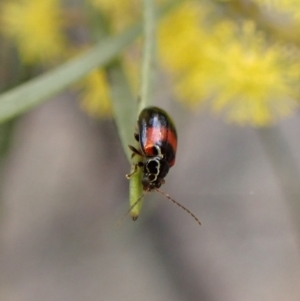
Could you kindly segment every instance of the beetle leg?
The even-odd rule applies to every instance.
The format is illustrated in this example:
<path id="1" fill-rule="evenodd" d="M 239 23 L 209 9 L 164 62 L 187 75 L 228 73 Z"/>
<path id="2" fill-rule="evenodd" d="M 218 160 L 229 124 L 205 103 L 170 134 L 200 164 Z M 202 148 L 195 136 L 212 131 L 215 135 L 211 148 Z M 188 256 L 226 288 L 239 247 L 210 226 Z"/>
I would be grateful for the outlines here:
<path id="1" fill-rule="evenodd" d="M 133 152 L 132 157 L 136 154 L 138 154 L 138 155 L 143 157 L 143 154 L 133 146 L 132 145 L 128 145 L 128 146 L 132 152 Z"/>
<path id="2" fill-rule="evenodd" d="M 139 142 L 139 134 L 138 133 L 134 133 L 134 137 L 137 142 Z"/>
<path id="3" fill-rule="evenodd" d="M 131 176 L 137 172 L 137 168 L 139 167 L 143 167 L 144 166 L 143 162 L 139 162 L 133 165 L 133 170 L 129 173 L 131 174 L 126 174 L 126 178 L 129 179 L 130 179 Z"/>
<path id="4" fill-rule="evenodd" d="M 137 169 L 137 164 L 135 164 L 133 169 L 130 173 L 125 175 L 127 179 L 130 179 L 131 176 L 136 173 Z"/>

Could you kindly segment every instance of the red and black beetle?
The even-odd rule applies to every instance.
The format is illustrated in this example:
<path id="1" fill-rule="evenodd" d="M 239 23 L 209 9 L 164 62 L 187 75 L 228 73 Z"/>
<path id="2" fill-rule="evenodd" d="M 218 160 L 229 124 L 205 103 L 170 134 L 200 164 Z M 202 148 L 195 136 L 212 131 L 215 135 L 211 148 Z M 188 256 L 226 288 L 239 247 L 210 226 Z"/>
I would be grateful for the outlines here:
<path id="1" fill-rule="evenodd" d="M 175 161 L 177 145 L 177 132 L 174 123 L 168 114 L 162 109 L 155 107 L 147 107 L 141 111 L 138 120 L 138 133 L 135 134 L 135 139 L 139 142 L 140 150 L 138 150 L 134 147 L 130 145 L 130 149 L 133 151 L 133 155 L 137 154 L 143 158 L 143 162 L 138 163 L 139 167 L 143 168 L 143 176 L 142 180 L 143 190 L 150 191 L 155 188 L 159 188 L 164 183 L 164 179 L 168 173 L 170 168 L 174 165 Z"/>
<path id="2" fill-rule="evenodd" d="M 140 112 L 138 120 L 138 132 L 134 134 L 135 139 L 139 142 L 139 150 L 130 144 L 129 147 L 133 152 L 132 156 L 139 155 L 142 160 L 134 165 L 134 170 L 125 177 L 129 178 L 135 173 L 138 167 L 142 169 L 143 174 L 141 182 L 145 193 L 155 190 L 162 194 L 174 203 L 186 211 L 200 224 L 201 224 L 199 220 L 192 212 L 159 189 L 161 185 L 165 183 L 164 179 L 168 173 L 170 168 L 175 164 L 175 160 L 177 147 L 177 132 L 173 121 L 169 115 L 163 110 L 157 107 L 146 107 Z M 134 207 L 142 198 L 144 194 L 143 194 L 132 207 Z"/>

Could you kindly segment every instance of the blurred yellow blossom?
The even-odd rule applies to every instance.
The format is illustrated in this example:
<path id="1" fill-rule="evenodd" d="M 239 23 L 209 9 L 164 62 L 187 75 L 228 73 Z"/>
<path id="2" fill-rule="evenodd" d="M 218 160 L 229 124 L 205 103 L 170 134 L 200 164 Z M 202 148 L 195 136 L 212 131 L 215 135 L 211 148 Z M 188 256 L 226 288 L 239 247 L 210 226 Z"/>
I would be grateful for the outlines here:
<path id="1" fill-rule="evenodd" d="M 218 2 L 201 2 L 193 0 L 185 0 L 159 22 L 157 34 L 158 42 L 158 54 L 161 65 L 170 77 L 175 94 L 185 106 L 194 110 L 204 105 L 213 112 L 225 117 L 229 121 L 257 126 L 264 126 L 292 113 L 298 105 L 298 85 L 300 62 L 297 48 L 294 52 L 291 46 L 277 43 L 266 38 L 251 21 L 227 19 L 224 14 L 216 14 L 216 8 L 222 10 Z M 63 24 L 59 0 L 6 0 L 0 9 L 1 31 L 15 42 L 23 61 L 27 63 L 51 61 L 61 56 L 65 49 L 65 42 L 62 28 Z M 104 15 L 108 25 L 114 32 L 123 30 L 129 25 L 142 19 L 142 3 L 138 0 L 89 0 L 90 3 Z M 111 108 L 109 98 L 109 88 L 104 71 L 94 71 L 81 84 L 83 101 L 81 106 L 93 116 L 106 117 L 111 115 Z M 285 14 L 294 21 L 300 22 L 300 11 L 299 0 L 252 0 L 266 10 L 274 10 Z M 136 90 L 139 84 L 140 44 L 134 44 L 123 56 L 123 64 L 126 72 Z M 156 3 L 161 4 L 166 0 L 157 0 Z"/>
<path id="2" fill-rule="evenodd" d="M 215 58 L 219 51 L 212 44 L 211 36 L 202 29 L 201 22 L 205 14 L 205 7 L 201 7 L 195 2 L 186 2 L 163 19 L 160 25 L 158 33 L 158 40 L 159 54 L 163 65 L 168 71 L 174 82 L 174 88 L 180 98 L 186 100 L 186 104 L 193 107 L 210 95 L 211 88 L 211 77 L 213 73 L 218 71 L 214 62 Z"/>
<path id="3" fill-rule="evenodd" d="M 290 60 L 282 46 L 273 44 L 265 39 L 252 22 L 246 20 L 241 26 L 233 21 L 222 18 L 209 23 L 209 18 L 214 12 L 214 7 L 197 1 L 185 1 L 169 14 L 160 22 L 158 30 L 158 46 L 160 62 L 172 79 L 174 91 L 180 100 L 188 107 L 194 109 L 205 103 L 214 112 L 224 115 L 227 120 L 243 124 L 249 124 L 257 126 L 264 126 L 290 114 L 298 105 L 296 88 L 299 75 L 299 62 Z M 140 4 L 135 1 L 101 0 L 89 0 L 104 13 L 109 15 L 114 29 L 123 28 L 140 17 Z M 276 8 L 280 7 L 290 9 L 296 5 L 294 0 L 277 0 Z M 273 1 L 264 0 L 254 0 L 264 6 Z"/>
<path id="4" fill-rule="evenodd" d="M 221 20 L 207 27 L 205 17 L 207 13 L 204 8 L 194 1 L 189 1 L 182 5 L 162 21 L 159 33 L 159 49 L 162 63 L 167 69 L 172 77 L 175 91 L 183 103 L 193 108 L 204 102 L 208 103 L 214 112 L 224 113 L 227 120 L 243 124 L 249 124 L 257 126 L 262 126 L 273 122 L 279 118 L 284 117 L 293 111 L 298 104 L 295 99 L 296 95 L 296 89 L 299 76 L 299 64 L 289 60 L 282 48 L 278 45 L 267 43 L 262 35 L 256 29 L 252 22 L 246 21 L 241 29 L 233 21 Z"/>
<path id="5" fill-rule="evenodd" d="M 105 71 L 101 69 L 102 70 L 96 70 L 92 72 L 83 80 L 79 86 L 82 90 L 81 91 L 81 99 L 82 97 L 81 105 L 82 109 L 89 113 L 92 116 L 96 118 L 100 117 L 103 118 L 109 118 L 112 114 L 112 110 L 109 92 L 109 86 L 106 77 Z"/>
<path id="6" fill-rule="evenodd" d="M 60 10 L 60 2 L 57 0 L 11 0 L 5 2 L 1 7 L 1 30 L 7 37 L 12 39 L 17 45 L 21 59 L 26 63 L 43 62 L 50 60 L 56 59 L 61 56 L 64 50 L 64 38 L 62 32 L 62 26 L 63 22 Z"/>
<path id="7" fill-rule="evenodd" d="M 281 117 L 285 117 L 292 112 L 296 108 L 298 104 L 296 100 L 296 89 L 299 76 L 298 67 L 294 63 L 284 56 L 279 45 L 267 45 L 260 35 L 256 33 L 255 28 L 252 22 L 246 22 L 241 32 L 242 38 L 237 41 L 231 41 L 226 48 L 222 48 L 224 53 L 221 57 L 220 65 L 223 71 L 218 79 L 216 87 L 217 90 L 212 101 L 212 108 L 218 112 L 222 110 L 230 121 L 234 121 L 243 124 L 247 123 L 258 126 L 263 126 L 273 122 Z"/>

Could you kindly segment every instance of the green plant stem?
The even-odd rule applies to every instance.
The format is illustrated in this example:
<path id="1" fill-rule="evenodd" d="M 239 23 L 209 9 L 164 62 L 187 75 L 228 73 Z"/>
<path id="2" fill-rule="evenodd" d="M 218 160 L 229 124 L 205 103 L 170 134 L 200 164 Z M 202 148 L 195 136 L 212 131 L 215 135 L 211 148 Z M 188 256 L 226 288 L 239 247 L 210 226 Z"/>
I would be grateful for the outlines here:
<path id="1" fill-rule="evenodd" d="M 68 87 L 85 76 L 91 71 L 96 68 L 104 65 L 111 61 L 117 54 L 129 44 L 132 43 L 141 31 L 141 25 L 136 25 L 120 35 L 100 41 L 91 49 L 86 52 L 82 55 L 60 66 L 53 70 L 48 72 L 13 89 L 0 95 L 0 124 L 18 115 L 27 111 L 50 98 Z"/>
<path id="2" fill-rule="evenodd" d="M 127 146 L 123 149 L 130 163 L 131 161 L 131 152 L 128 146 L 128 142 L 133 139 L 133 134 L 134 124 L 136 120 L 137 110 L 137 104 L 132 95 L 132 94 L 121 64 L 118 60 L 109 65 L 107 69 L 111 90 L 111 96 L 113 100 L 113 107 L 115 119 L 118 129 L 119 134 L 122 144 Z M 141 172 L 139 169 L 136 173 L 131 176 L 129 184 L 129 199 L 131 199 L 131 195 L 134 194 L 139 196 L 142 194 L 141 179 Z M 141 209 L 142 201 L 135 206 L 129 211 L 133 219 L 137 218 Z M 133 160 L 138 160 L 137 155 Z M 133 161 L 132 164 L 138 163 L 137 161 Z"/>
<path id="3" fill-rule="evenodd" d="M 137 108 L 137 103 L 133 97 L 121 64 L 119 60 L 118 60 L 108 66 L 107 70 L 110 86 L 111 95 L 113 102 L 113 107 L 115 119 L 122 145 L 125 146 L 124 150 L 129 162 L 130 162 L 134 165 L 140 158 L 137 156 L 131 160 L 131 152 L 128 146 L 128 142 L 133 140 L 134 123 L 136 122 Z M 139 168 L 136 173 L 131 176 L 129 184 L 129 199 L 131 200 L 133 193 L 136 200 L 142 194 L 141 179 L 141 172 Z M 142 201 L 131 208 L 130 213 L 133 219 L 137 218 L 141 209 Z M 129 206 L 132 206 L 131 201 Z"/>
<path id="4" fill-rule="evenodd" d="M 110 85 L 110 90 L 112 101 L 114 116 L 121 142 L 124 148 L 124 151 L 129 162 L 131 161 L 131 152 L 128 147 L 129 141 L 133 141 L 133 137 L 134 123 L 136 122 L 137 106 L 136 101 L 135 101 L 126 77 L 121 64 L 119 60 L 116 60 L 106 68 Z"/>
<path id="5" fill-rule="evenodd" d="M 152 99 L 153 83 L 155 75 L 154 74 L 155 59 L 156 47 L 156 34 L 155 36 L 156 28 L 156 23 L 155 6 L 153 0 L 143 0 L 144 6 L 144 15 L 143 13 L 144 21 L 144 45 L 142 66 L 141 75 L 141 88 L 140 93 L 139 112 L 148 105 L 152 103 Z"/>
<path id="6" fill-rule="evenodd" d="M 153 70 L 155 58 L 155 26 L 156 22 L 155 11 L 155 6 L 153 0 L 143 0 L 144 31 L 144 45 L 142 66 L 141 75 L 141 84 L 139 104 L 137 113 L 139 114 L 142 109 L 148 105 L 152 103 L 152 90 L 154 73 Z M 131 209 L 131 215 L 133 220 L 136 220 L 141 212 L 143 202 L 142 198 L 138 203 L 135 202 L 141 197 L 142 191 L 142 187 L 141 183 L 142 173 L 141 168 L 138 168 L 136 172 L 132 175 L 130 179 L 129 190 L 129 201 Z M 142 159 L 137 155 L 132 158 L 132 165 L 134 166 Z M 139 148 L 138 144 L 136 141 L 135 145 L 138 150 Z"/>

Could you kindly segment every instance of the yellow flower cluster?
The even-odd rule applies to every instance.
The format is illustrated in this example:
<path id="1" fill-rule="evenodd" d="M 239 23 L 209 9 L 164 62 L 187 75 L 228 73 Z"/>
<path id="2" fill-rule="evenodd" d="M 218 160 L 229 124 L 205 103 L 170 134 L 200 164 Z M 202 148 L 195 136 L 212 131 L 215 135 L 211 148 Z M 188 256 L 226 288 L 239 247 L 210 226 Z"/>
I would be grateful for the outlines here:
<path id="1" fill-rule="evenodd" d="M 99 118 L 100 117 L 105 118 L 109 118 L 112 114 L 112 109 L 109 94 L 109 86 L 106 77 L 105 70 L 95 70 L 83 80 L 79 86 L 82 89 L 81 93 L 82 97 L 81 107 L 93 117 Z"/>
<path id="2" fill-rule="evenodd" d="M 298 76 L 296 70 L 290 62 L 284 62 L 284 58 L 281 54 L 281 50 L 275 46 L 269 47 L 265 46 L 263 41 L 257 38 L 252 30 L 248 33 L 245 29 L 243 32 L 247 40 L 245 43 L 231 43 L 229 47 L 225 50 L 222 63 L 220 64 L 225 72 L 214 88 L 219 90 L 212 103 L 212 108 L 217 112 L 223 111 L 229 121 L 234 121 L 243 124 L 248 123 L 257 126 L 263 126 L 272 123 L 281 117 L 285 117 L 293 111 L 297 105 L 297 101 L 293 97 L 296 80 Z"/>
<path id="3" fill-rule="evenodd" d="M 177 97 L 185 106 L 194 109 L 206 105 L 212 112 L 222 115 L 227 121 L 258 126 L 264 126 L 290 114 L 298 105 L 298 86 L 300 59 L 297 55 L 298 49 L 292 54 L 291 47 L 268 40 L 251 21 L 238 22 L 221 16 L 216 18 L 214 9 L 217 2 L 201 2 L 193 0 L 186 0 L 159 23 L 158 30 L 158 52 L 161 65 L 170 77 Z M 23 61 L 27 63 L 45 62 L 57 59 L 67 50 L 63 30 L 62 12 L 60 0 L 7 0 L 0 8 L 1 33 L 15 42 Z M 105 15 L 110 27 L 115 31 L 121 31 L 130 24 L 142 19 L 141 12 L 141 2 L 137 0 L 88 0 L 91 5 Z M 82 107 L 94 116 L 107 116 L 112 113 L 109 101 L 109 90 L 104 71 L 94 71 L 82 84 Z M 283 11 L 298 24 L 300 20 L 300 8 L 298 0 L 253 0 L 264 9 Z M 127 56 L 124 61 L 125 67 L 130 65 L 126 73 L 136 81 L 139 66 L 132 67 L 132 60 Z M 161 4 L 163 0 L 157 0 Z"/>
<path id="4" fill-rule="evenodd" d="M 261 34 L 257 32 L 254 24 L 248 21 L 240 29 L 233 21 L 224 20 L 211 25 L 207 28 L 205 16 L 210 13 L 196 2 L 190 1 L 183 5 L 163 20 L 159 32 L 159 42 L 161 61 L 170 73 L 177 94 L 182 102 L 193 108 L 204 102 L 209 104 L 214 112 L 223 113 L 228 121 L 257 126 L 264 126 L 290 114 L 298 104 L 295 99 L 297 83 L 299 76 L 299 62 L 292 62 L 279 45 L 268 44 Z"/>
<path id="5" fill-rule="evenodd" d="M 74 50 L 67 41 L 64 32 L 64 26 L 68 24 L 63 20 L 64 13 L 60 0 L 7 0 L 0 8 L 0 22 L 1 20 L 0 33 L 15 43 L 18 50 L 21 61 L 28 65 L 37 64 L 49 64 L 49 62 L 55 62 L 65 56 L 72 56 L 79 51 Z M 81 88 L 82 103 L 81 104 L 82 108 L 87 111 L 90 115 L 98 118 L 102 117 L 106 118 L 111 116 L 111 106 L 109 98 L 109 87 L 106 81 L 104 71 L 95 71 L 85 78 L 77 87 Z"/>
<path id="6" fill-rule="evenodd" d="M 63 22 L 60 10 L 60 5 L 59 0 L 20 0 L 16 1 L 6 1 L 0 8 L 1 32 L 6 36 L 14 41 L 18 48 L 21 59 L 26 63 L 30 64 L 38 62 L 46 62 L 50 60 L 54 60 L 62 56 L 65 48 L 65 40 L 62 31 Z"/>

